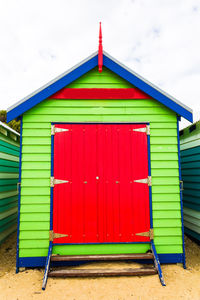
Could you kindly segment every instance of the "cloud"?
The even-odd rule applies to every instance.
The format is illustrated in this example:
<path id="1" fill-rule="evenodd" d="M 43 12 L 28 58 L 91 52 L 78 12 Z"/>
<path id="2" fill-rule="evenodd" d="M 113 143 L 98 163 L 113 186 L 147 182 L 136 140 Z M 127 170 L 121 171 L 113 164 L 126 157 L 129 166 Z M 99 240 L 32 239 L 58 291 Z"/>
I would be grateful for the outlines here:
<path id="1" fill-rule="evenodd" d="M 1 108 L 6 108 L 74 65 L 95 51 L 98 44 L 98 22 L 102 20 L 103 34 L 103 45 L 105 50 L 147 79 L 195 110 L 195 120 L 200 118 L 199 90 L 200 70 L 200 44 L 199 40 L 200 32 L 200 8 L 199 1 L 193 0 L 162 0 L 147 1 L 143 0 L 105 1 L 90 0 L 80 1 L 48 0 L 39 1 L 12 0 L 0 2 L 0 29 L 1 41 L 0 74 Z"/>

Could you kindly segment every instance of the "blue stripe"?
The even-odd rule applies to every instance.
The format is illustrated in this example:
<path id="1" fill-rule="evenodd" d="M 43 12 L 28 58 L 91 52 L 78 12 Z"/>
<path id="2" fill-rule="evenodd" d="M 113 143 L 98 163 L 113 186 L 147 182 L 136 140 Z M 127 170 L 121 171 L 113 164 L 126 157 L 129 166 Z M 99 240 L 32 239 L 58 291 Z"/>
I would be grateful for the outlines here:
<path id="1" fill-rule="evenodd" d="M 69 84 L 97 66 L 98 62 L 98 57 L 96 54 L 96 56 L 92 58 L 78 67 L 74 70 L 55 82 L 50 85 L 27 100 L 11 110 L 7 112 L 7 122 L 9 122 L 15 118 L 21 115 L 25 112 L 29 110 L 43 100 L 46 99 Z"/>
<path id="2" fill-rule="evenodd" d="M 184 229 L 183 212 L 183 205 L 182 196 L 181 185 L 180 187 L 180 198 L 181 210 L 181 214 L 182 230 L 182 239 L 183 255 L 183 259 L 182 264 L 183 262 L 183 267 L 186 268 L 186 263 L 185 250 L 184 233 Z M 177 118 L 177 132 L 178 148 L 178 156 L 179 172 L 179 181 L 183 180 L 182 179 L 181 174 L 181 170 L 180 153 L 180 145 L 179 128 L 179 124 L 178 115 Z"/>
<path id="3" fill-rule="evenodd" d="M 46 256 L 42 257 L 23 257 L 19 258 L 19 267 L 44 267 L 46 262 Z M 183 259 L 183 254 L 181 253 L 174 253 L 172 254 L 158 254 L 159 259 L 162 264 L 167 263 L 165 264 L 174 263 L 182 263 Z M 76 263 L 71 262 L 71 264 L 75 265 Z M 51 264 L 53 265 L 53 261 Z M 63 265 L 63 262 L 62 263 Z"/>
<path id="4" fill-rule="evenodd" d="M 104 66 L 105 66 L 112 71 L 117 74 L 121 77 L 152 97 L 172 110 L 186 119 L 191 122 L 193 122 L 193 116 L 191 112 L 185 109 L 169 98 L 157 90 L 152 87 L 142 80 L 128 71 L 106 56 L 104 54 L 103 58 Z"/>
<path id="5" fill-rule="evenodd" d="M 19 236 L 20 218 L 20 211 L 21 189 L 21 170 L 22 154 L 22 133 L 23 123 L 23 119 L 21 116 L 20 129 L 20 145 L 19 162 L 19 181 L 18 181 L 20 184 L 18 186 L 18 211 L 17 228 L 17 242 L 16 259 L 16 273 L 20 272 L 19 271 Z"/>
<path id="6" fill-rule="evenodd" d="M 152 203 L 152 188 L 153 187 L 149 186 L 149 200 L 150 216 L 150 227 L 152 230 L 153 226 L 153 218 Z M 150 135 L 147 135 L 147 139 L 148 151 L 148 173 L 150 177 L 151 175 L 151 164 L 150 149 Z"/>

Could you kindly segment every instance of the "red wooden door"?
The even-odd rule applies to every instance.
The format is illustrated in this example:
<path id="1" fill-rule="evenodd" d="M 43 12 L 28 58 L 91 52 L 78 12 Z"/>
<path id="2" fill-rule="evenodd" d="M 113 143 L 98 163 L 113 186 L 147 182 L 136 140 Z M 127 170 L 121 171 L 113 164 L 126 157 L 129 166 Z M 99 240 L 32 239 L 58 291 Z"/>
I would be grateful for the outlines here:
<path id="1" fill-rule="evenodd" d="M 144 132 L 133 131 L 139 128 L 145 128 L 146 125 L 136 124 L 59 124 L 55 127 L 67 129 L 67 131 L 55 133 L 54 140 L 54 178 L 67 181 L 66 183 L 56 184 L 53 189 L 53 231 L 57 233 L 66 234 L 69 236 L 60 238 L 54 240 L 54 243 L 111 243 L 134 242 L 142 242 L 149 241 L 149 237 L 137 236 L 136 233 L 149 231 L 150 227 L 149 192 L 148 184 L 135 182 L 133 180 L 144 179 L 148 177 L 148 157 L 147 134 Z"/>

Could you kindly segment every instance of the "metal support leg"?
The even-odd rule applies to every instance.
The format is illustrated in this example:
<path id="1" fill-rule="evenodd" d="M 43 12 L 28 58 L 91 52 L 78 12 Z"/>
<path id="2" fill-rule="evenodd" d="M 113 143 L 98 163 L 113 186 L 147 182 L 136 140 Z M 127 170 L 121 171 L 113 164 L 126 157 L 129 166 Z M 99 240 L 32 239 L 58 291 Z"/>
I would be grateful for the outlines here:
<path id="1" fill-rule="evenodd" d="M 46 261 L 44 276 L 43 280 L 42 289 L 43 290 L 45 290 L 47 282 L 49 269 L 50 267 L 50 260 L 52 252 L 52 246 L 53 246 L 51 241 L 50 241 L 48 253 Z"/>
<path id="2" fill-rule="evenodd" d="M 156 250 L 153 240 L 151 242 L 151 246 L 152 252 L 154 256 L 154 263 L 156 268 L 158 272 L 159 278 L 162 285 L 162 286 L 166 286 L 166 284 L 165 284 L 162 272 L 160 263 Z"/>

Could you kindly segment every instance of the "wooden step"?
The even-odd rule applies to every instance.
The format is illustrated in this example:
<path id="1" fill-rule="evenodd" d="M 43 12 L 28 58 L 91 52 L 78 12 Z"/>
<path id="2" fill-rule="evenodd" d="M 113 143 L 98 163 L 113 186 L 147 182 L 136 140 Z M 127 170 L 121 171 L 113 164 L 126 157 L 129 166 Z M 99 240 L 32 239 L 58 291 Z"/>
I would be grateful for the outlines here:
<path id="1" fill-rule="evenodd" d="M 52 255 L 51 257 L 51 261 L 109 261 L 128 260 L 151 260 L 154 258 L 152 253 L 144 253 L 140 254 L 124 254 L 106 255 L 67 255 L 69 256 L 61 255 Z"/>
<path id="2" fill-rule="evenodd" d="M 133 269 L 129 268 L 125 269 L 68 269 L 56 270 L 49 272 L 48 276 L 51 277 L 91 277 L 110 276 L 129 276 L 148 275 L 152 275 L 157 274 L 157 270 L 154 268 L 149 267 L 147 268 L 139 268 Z"/>

